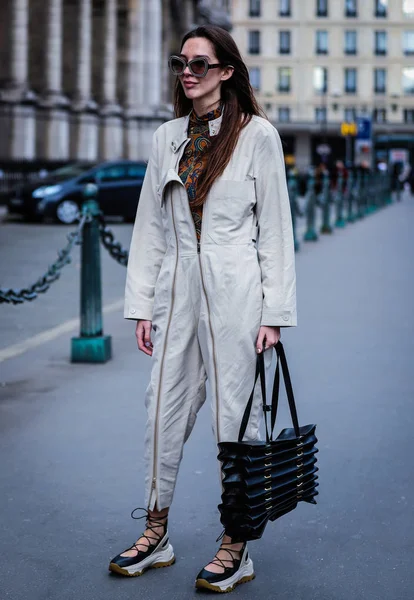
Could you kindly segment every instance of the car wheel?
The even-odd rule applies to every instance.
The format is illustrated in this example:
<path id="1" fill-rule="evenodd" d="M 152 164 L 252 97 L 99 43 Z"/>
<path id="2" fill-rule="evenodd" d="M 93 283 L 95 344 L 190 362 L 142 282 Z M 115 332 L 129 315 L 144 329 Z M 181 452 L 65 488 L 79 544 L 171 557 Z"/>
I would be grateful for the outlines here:
<path id="1" fill-rule="evenodd" d="M 59 223 L 66 224 L 71 224 L 76 222 L 79 212 L 79 207 L 77 203 L 72 200 L 67 199 L 61 201 L 58 205 L 56 209 L 56 217 Z"/>

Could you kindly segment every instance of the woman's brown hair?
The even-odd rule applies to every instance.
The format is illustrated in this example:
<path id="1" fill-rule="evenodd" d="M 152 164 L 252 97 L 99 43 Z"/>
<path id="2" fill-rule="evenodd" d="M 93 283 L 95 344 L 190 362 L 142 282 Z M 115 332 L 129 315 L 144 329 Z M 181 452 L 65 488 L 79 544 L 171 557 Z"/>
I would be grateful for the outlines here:
<path id="1" fill-rule="evenodd" d="M 235 42 L 229 33 L 220 27 L 211 25 L 204 25 L 196 28 L 185 35 L 181 44 L 181 50 L 187 40 L 193 38 L 206 38 L 212 43 L 218 60 L 222 66 L 230 65 L 234 67 L 233 75 L 227 80 L 222 82 L 221 93 L 221 99 L 224 106 L 225 116 L 221 122 L 220 134 L 211 139 L 211 142 L 207 150 L 208 158 L 205 169 L 198 179 L 196 199 L 192 202 L 192 206 L 200 206 L 204 203 L 208 193 L 216 179 L 222 174 L 229 162 L 237 143 L 241 131 L 250 121 L 253 115 L 261 115 L 262 113 L 256 100 L 250 83 L 248 70 L 242 58 Z M 174 93 L 174 105 L 176 117 L 182 117 L 188 115 L 192 109 L 192 101 L 186 97 L 179 79 L 177 77 Z"/>

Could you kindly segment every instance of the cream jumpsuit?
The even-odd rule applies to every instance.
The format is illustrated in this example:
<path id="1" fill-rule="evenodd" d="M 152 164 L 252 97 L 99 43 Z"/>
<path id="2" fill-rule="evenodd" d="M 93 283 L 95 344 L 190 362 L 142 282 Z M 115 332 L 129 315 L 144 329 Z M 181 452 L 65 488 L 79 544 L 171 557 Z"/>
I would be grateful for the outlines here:
<path id="1" fill-rule="evenodd" d="M 171 505 L 184 443 L 192 431 L 198 412 L 205 400 L 205 382 L 209 379 L 212 395 L 213 430 L 217 441 L 237 440 L 241 418 L 253 385 L 256 359 L 255 342 L 261 325 L 276 326 L 296 326 L 296 291 L 293 236 L 282 149 L 278 133 L 267 120 L 254 116 L 242 132 L 232 157 L 222 176 L 215 182 L 204 205 L 201 239 L 198 244 L 186 190 L 178 174 L 179 163 L 187 142 L 188 116 L 162 124 L 154 135 L 152 151 L 141 193 L 132 237 L 126 281 L 125 318 L 151 320 L 153 349 L 151 378 L 146 394 L 147 419 L 145 446 L 147 468 L 146 483 L 146 506 L 160 510 Z M 260 401 L 258 393 L 245 439 L 255 439 L 258 435 Z M 209 123 L 211 136 L 219 132 L 222 116 Z"/>

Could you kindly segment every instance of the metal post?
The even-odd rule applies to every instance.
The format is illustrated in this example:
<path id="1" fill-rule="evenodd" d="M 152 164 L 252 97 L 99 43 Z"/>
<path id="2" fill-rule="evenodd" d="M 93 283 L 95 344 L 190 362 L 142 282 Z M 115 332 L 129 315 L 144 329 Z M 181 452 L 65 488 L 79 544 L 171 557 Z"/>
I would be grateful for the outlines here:
<path id="1" fill-rule="evenodd" d="M 384 173 L 384 188 L 385 204 L 388 205 L 393 203 L 392 192 L 391 177 L 389 173 L 387 172 L 388 173 Z"/>
<path id="2" fill-rule="evenodd" d="M 290 173 L 288 177 L 288 188 L 292 221 L 295 253 L 299 250 L 299 242 L 297 238 L 296 231 L 296 227 L 297 207 L 298 209 L 297 203 L 298 189 L 297 182 L 297 178 L 294 173 Z"/>
<path id="3" fill-rule="evenodd" d="M 323 220 L 322 225 L 320 231 L 321 234 L 332 234 L 333 230 L 330 223 L 330 207 L 331 199 L 330 186 L 330 182 L 329 173 L 325 172 L 323 175 L 323 189 L 322 193 L 323 201 L 322 208 Z"/>
<path id="4" fill-rule="evenodd" d="M 354 185 L 354 175 L 353 171 L 349 171 L 347 183 L 346 193 L 347 201 L 347 223 L 352 223 L 356 220 L 353 213 Z"/>
<path id="5" fill-rule="evenodd" d="M 304 241 L 318 241 L 318 236 L 315 230 L 315 206 L 316 202 L 315 193 L 315 180 L 314 173 L 313 169 L 309 173 L 307 188 L 306 216 L 306 224 L 307 228 L 304 237 Z"/>
<path id="6" fill-rule="evenodd" d="M 396 201 L 399 202 L 401 201 L 401 198 L 402 184 L 400 180 L 400 173 L 398 173 L 396 180 Z"/>
<path id="7" fill-rule="evenodd" d="M 352 162 L 352 150 L 351 148 L 352 138 L 348 133 L 345 137 L 346 145 L 346 154 L 345 165 L 347 169 L 351 167 L 350 166 Z"/>
<path id="8" fill-rule="evenodd" d="M 346 226 L 346 223 L 343 217 L 344 201 L 344 197 L 343 186 L 344 178 L 342 173 L 339 173 L 337 181 L 336 198 L 336 218 L 335 227 L 342 228 Z"/>
<path id="9" fill-rule="evenodd" d="M 88 214 L 91 218 L 86 222 L 83 230 L 81 254 L 81 288 L 80 293 L 81 315 L 80 336 L 72 339 L 71 362 L 100 363 L 105 362 L 111 358 L 111 336 L 103 336 L 102 301 L 99 225 L 98 217 L 100 212 L 97 200 L 98 189 L 95 184 L 87 184 L 83 190 L 85 200 L 82 207 L 83 214 Z"/>
<path id="10" fill-rule="evenodd" d="M 366 196 L 368 187 L 367 184 L 367 173 L 360 173 L 360 182 L 358 200 L 358 211 L 357 215 L 361 220 L 365 215 L 365 211 L 364 206 L 366 202 Z"/>
<path id="11" fill-rule="evenodd" d="M 361 194 L 362 178 L 361 173 L 359 170 L 356 175 L 356 180 L 354 188 L 354 196 L 356 201 L 356 205 L 355 207 L 356 209 L 353 216 L 354 216 L 354 220 L 356 220 L 361 217 L 360 216 L 360 208 L 359 210 L 360 204 Z"/>

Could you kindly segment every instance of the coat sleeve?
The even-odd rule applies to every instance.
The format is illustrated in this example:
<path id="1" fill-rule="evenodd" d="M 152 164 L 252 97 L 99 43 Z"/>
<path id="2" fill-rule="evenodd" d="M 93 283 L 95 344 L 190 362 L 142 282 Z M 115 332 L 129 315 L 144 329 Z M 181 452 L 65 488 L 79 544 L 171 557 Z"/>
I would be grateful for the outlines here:
<path id="1" fill-rule="evenodd" d="M 278 132 L 270 123 L 266 123 L 256 149 L 255 156 L 256 203 L 256 212 L 258 224 L 258 238 L 257 243 L 262 282 L 263 295 L 262 326 L 297 326 L 296 303 L 296 282 L 293 231 L 282 146 Z"/>
<path id="2" fill-rule="evenodd" d="M 162 224 L 161 207 L 157 192 L 159 182 L 158 171 L 158 159 L 157 134 L 154 134 L 151 153 L 143 183 L 137 210 L 129 254 L 126 282 L 124 312 L 124 318 L 136 320 L 140 319 L 147 320 L 152 320 L 155 286 L 159 273 L 162 261 L 166 251 L 166 241 Z"/>

